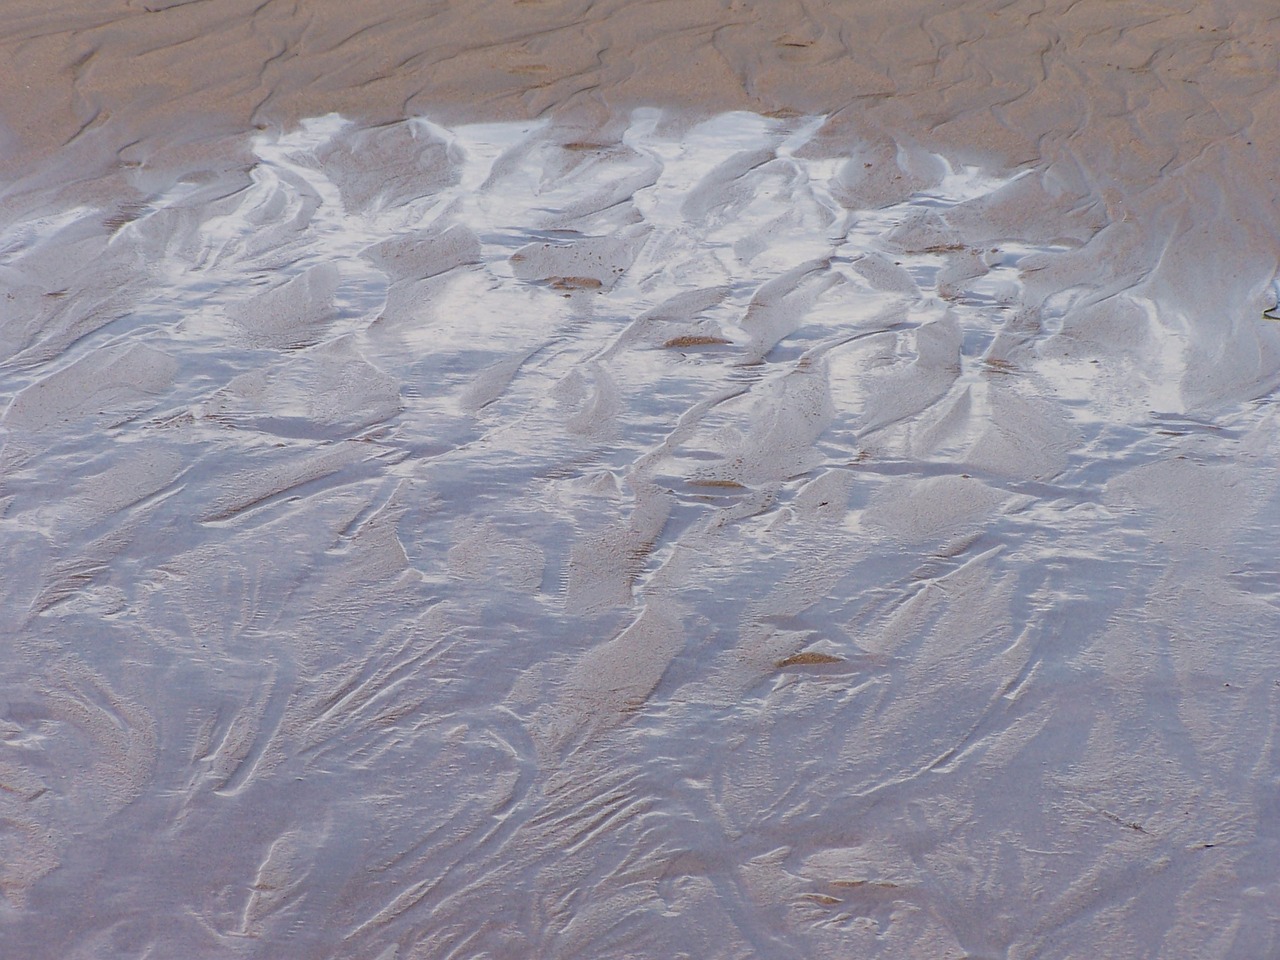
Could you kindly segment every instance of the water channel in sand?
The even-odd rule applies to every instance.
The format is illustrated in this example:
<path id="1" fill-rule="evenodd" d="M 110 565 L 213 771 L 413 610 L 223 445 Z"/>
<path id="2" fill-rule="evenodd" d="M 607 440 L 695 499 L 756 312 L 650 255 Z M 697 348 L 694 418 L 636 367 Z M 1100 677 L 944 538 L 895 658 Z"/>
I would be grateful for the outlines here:
<path id="1" fill-rule="evenodd" d="M 5 673 L 0 690 L 1 921 L 8 952 L 25 957 L 883 957 L 1270 956 L 1278 949 L 1280 564 L 1275 325 L 1256 309 L 1208 327 L 1159 272 L 1161 251 L 1115 244 L 1124 219 L 1073 207 L 1046 230 L 1018 231 L 1002 213 L 1027 202 L 1025 172 L 989 173 L 904 144 L 894 152 L 823 138 L 825 119 L 732 113 L 690 123 L 642 108 L 607 138 L 582 140 L 554 121 L 445 126 L 425 119 L 367 128 L 332 115 L 257 136 L 244 170 L 135 171 L 145 201 L 122 207 L 77 203 L 3 223 L 3 497 Z M 1258 273 L 1250 296 L 1265 301 L 1272 277 Z"/>

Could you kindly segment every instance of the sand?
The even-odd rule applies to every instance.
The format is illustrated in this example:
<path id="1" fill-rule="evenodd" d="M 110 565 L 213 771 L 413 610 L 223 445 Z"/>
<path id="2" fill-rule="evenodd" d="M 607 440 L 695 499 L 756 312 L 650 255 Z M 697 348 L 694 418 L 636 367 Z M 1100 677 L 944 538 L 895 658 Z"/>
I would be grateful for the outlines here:
<path id="1" fill-rule="evenodd" d="M 845 957 L 1270 957 L 1280 952 L 1280 671 L 1280 471 L 1277 172 L 1267 137 L 1280 122 L 1279 17 L 1267 4 L 752 2 L 14 3 L 0 32 L 0 732 L 0 942 L 17 957 L 48 958 Z"/>

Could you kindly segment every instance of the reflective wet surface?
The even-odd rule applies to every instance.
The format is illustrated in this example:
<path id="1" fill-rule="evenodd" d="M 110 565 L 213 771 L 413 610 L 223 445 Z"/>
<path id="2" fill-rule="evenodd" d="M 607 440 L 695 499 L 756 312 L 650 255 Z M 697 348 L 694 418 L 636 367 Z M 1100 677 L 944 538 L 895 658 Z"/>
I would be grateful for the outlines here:
<path id="1" fill-rule="evenodd" d="M 4 223 L 0 490 L 6 670 L 0 683 L 0 882 L 6 943 L 21 957 L 882 957 L 1273 956 L 1280 913 L 1280 584 L 1276 339 L 1269 268 L 1241 268 L 1250 307 L 1214 317 L 1182 294 L 1186 263 L 1099 204 L 1021 222 L 1029 171 L 989 172 L 906 146 L 889 156 L 831 136 L 824 120 L 735 113 L 692 122 L 641 109 L 593 140 L 553 121 L 447 126 L 423 120 L 365 129 L 333 115 L 255 137 L 242 164 L 131 171 L 136 199 L 51 200 Z"/>

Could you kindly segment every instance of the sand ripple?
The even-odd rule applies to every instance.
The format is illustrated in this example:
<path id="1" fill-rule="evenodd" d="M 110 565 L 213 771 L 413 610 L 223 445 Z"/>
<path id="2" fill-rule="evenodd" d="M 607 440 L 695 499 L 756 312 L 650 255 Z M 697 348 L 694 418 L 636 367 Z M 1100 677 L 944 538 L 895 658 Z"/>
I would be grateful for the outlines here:
<path id="1" fill-rule="evenodd" d="M 1276 951 L 1280 586 L 1276 323 L 1264 318 L 1275 265 L 1247 255 L 1250 225 L 1136 226 L 1078 171 L 982 167 L 905 141 L 889 153 L 829 118 L 727 113 L 697 120 L 644 108 L 591 130 L 554 119 L 460 125 L 420 119 L 373 127 L 326 115 L 242 144 L 236 164 L 204 154 L 124 171 L 139 198 L 127 204 L 36 185 L 0 226 L 5 296 L 0 534 L 8 557 L 0 607 L 7 665 L 0 691 L 3 937 L 21 957 L 893 957 L 1270 956 Z M 832 35 L 802 30 L 779 40 L 779 59 L 824 56 Z M 1239 266 L 1232 275 L 1196 273 L 1195 254 L 1213 248 Z M 1172 185 L 1230 209 L 1209 181 L 1172 178 Z"/>

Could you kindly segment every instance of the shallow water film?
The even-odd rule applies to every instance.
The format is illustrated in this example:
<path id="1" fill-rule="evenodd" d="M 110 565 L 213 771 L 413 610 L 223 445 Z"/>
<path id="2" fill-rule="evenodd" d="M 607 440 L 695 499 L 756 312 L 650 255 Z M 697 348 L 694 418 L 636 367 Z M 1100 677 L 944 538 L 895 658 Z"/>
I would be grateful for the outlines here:
<path id="1" fill-rule="evenodd" d="M 1243 223 L 1201 227 L 1183 217 L 1212 182 L 1186 180 L 1168 232 L 1133 225 L 1120 199 L 1060 171 L 984 170 L 929 151 L 844 137 L 826 118 L 728 113 L 697 120 L 641 108 L 590 135 L 553 120 L 449 125 L 426 118 L 373 126 L 329 115 L 258 133 L 233 165 L 191 152 L 162 170 L 125 166 L 134 200 L 50 182 L 0 227 L 4 658 L 0 695 L 0 921 L 6 957 L 468 958 L 1271 957 L 1280 955 L 1280 440 L 1274 395 L 1280 372 L 1273 269 Z"/>

